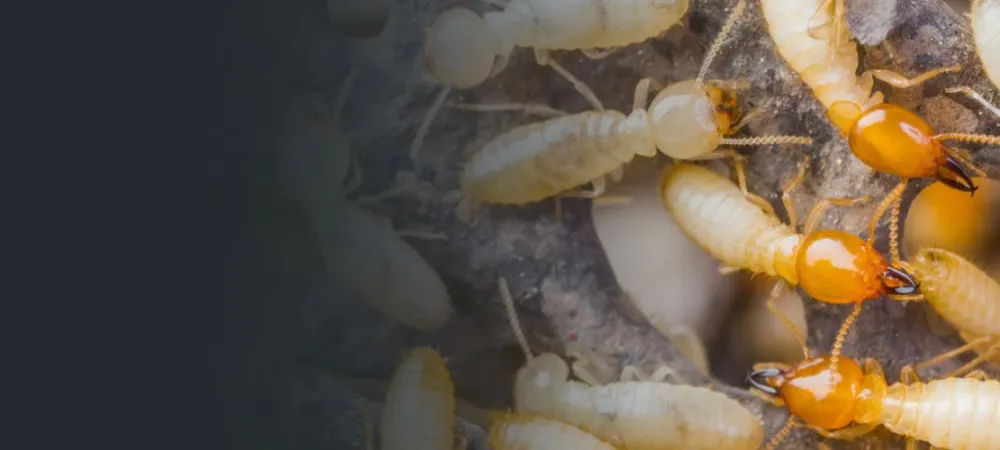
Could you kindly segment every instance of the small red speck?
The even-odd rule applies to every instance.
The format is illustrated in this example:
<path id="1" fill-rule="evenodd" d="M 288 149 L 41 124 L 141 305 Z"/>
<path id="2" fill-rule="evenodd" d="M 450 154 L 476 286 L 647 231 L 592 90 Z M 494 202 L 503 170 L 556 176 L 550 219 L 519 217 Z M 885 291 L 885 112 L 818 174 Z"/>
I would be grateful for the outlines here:
<path id="1" fill-rule="evenodd" d="M 571 332 L 571 333 L 568 334 L 568 337 L 569 341 L 574 342 L 576 341 L 577 337 L 576 333 Z"/>

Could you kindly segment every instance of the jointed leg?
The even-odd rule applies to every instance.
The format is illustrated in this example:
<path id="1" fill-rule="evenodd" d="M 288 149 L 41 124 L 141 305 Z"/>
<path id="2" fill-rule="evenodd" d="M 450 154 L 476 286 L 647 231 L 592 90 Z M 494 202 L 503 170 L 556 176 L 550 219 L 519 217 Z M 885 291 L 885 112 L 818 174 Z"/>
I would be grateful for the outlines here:
<path id="1" fill-rule="evenodd" d="M 796 229 L 798 224 L 797 215 L 790 193 L 800 185 L 804 178 L 805 170 L 811 159 L 811 158 L 807 156 L 800 165 L 796 175 L 785 184 L 782 189 L 782 201 L 789 219 L 789 225 L 793 230 Z"/>
<path id="2" fill-rule="evenodd" d="M 503 103 L 497 104 L 460 104 L 452 103 L 445 106 L 451 109 L 455 109 L 482 112 L 499 112 L 518 111 L 530 115 L 538 115 L 548 117 L 557 117 L 569 115 L 569 113 L 540 104 Z"/>
<path id="3" fill-rule="evenodd" d="M 604 384 L 599 378 L 591 373 L 586 367 L 589 363 L 588 359 L 578 352 L 574 351 L 567 352 L 567 356 L 573 359 L 573 361 L 571 365 L 573 374 L 575 376 L 590 386 L 599 386 Z"/>
<path id="4" fill-rule="evenodd" d="M 903 75 L 893 71 L 885 69 L 872 69 L 865 72 L 861 75 L 861 78 L 873 77 L 883 81 L 895 88 L 907 88 L 917 86 L 929 80 L 946 73 L 962 71 L 961 65 L 955 65 L 955 66 L 933 69 L 911 78 L 908 78 Z"/>
<path id="5" fill-rule="evenodd" d="M 645 109 L 647 105 L 649 93 L 651 88 L 658 91 L 664 89 L 663 85 L 652 78 L 647 77 L 640 80 L 637 84 L 634 92 L 633 103 L 633 110 Z"/>
<path id="6" fill-rule="evenodd" d="M 818 201 L 808 215 L 803 228 L 803 233 L 808 234 L 816 230 L 823 214 L 831 205 L 838 206 L 852 206 L 856 204 L 870 201 L 871 197 L 866 195 L 864 197 L 852 199 L 846 198 L 823 198 Z"/>
<path id="7" fill-rule="evenodd" d="M 883 369 L 881 365 L 878 361 L 873 358 L 864 358 L 862 361 L 862 365 L 863 373 L 868 374 L 875 374 L 883 378 L 884 378 L 884 373 Z"/>
<path id="8" fill-rule="evenodd" d="M 734 169 L 736 173 L 738 184 L 742 192 L 747 199 L 760 208 L 766 213 L 773 216 L 776 215 L 772 205 L 763 198 L 756 194 L 749 192 L 747 185 L 745 170 L 743 163 L 744 157 L 738 153 L 731 149 L 718 149 L 704 156 L 719 155 L 714 157 L 729 157 L 733 158 Z"/>
<path id="9" fill-rule="evenodd" d="M 969 97 L 983 106 L 986 110 L 990 112 L 1000 120 L 1000 109 L 989 102 L 980 94 L 967 86 L 961 86 L 959 87 L 945 88 L 945 93 L 961 93 Z"/>
<path id="10" fill-rule="evenodd" d="M 585 55 L 588 58 L 594 60 L 601 59 L 605 58 L 619 49 L 621 47 L 611 47 L 613 48 L 601 49 L 602 50 L 594 49 L 580 49 L 581 53 Z"/>
<path id="11" fill-rule="evenodd" d="M 981 352 L 974 358 L 959 368 L 945 375 L 945 378 L 962 376 L 975 371 L 972 369 L 974 369 L 985 361 L 989 360 L 995 354 L 1000 354 L 1000 337 L 993 342 L 989 348 Z"/>
<path id="12" fill-rule="evenodd" d="M 984 336 L 971 340 L 963 345 L 951 350 L 945 352 L 919 363 L 915 366 L 914 370 L 921 370 L 927 367 L 933 366 L 973 349 L 979 346 L 996 340 L 998 338 L 991 336 Z"/>
<path id="13" fill-rule="evenodd" d="M 899 379 L 900 383 L 905 384 L 911 384 L 918 383 L 922 382 L 922 381 L 917 370 L 913 365 L 907 364 L 902 367 L 900 371 L 900 375 Z"/>
<path id="14" fill-rule="evenodd" d="M 596 111 L 604 111 L 604 107 L 590 88 L 584 83 L 571 74 L 554 60 L 551 57 L 547 51 L 536 49 L 535 54 L 537 63 L 544 66 L 546 65 L 550 67 L 573 85 L 576 90 L 589 102 Z"/>
<path id="15" fill-rule="evenodd" d="M 867 243 L 870 247 L 874 245 L 877 226 L 882 217 L 893 203 L 897 197 L 901 196 L 907 185 L 908 179 L 904 178 L 883 200 L 876 209 L 869 225 Z"/>

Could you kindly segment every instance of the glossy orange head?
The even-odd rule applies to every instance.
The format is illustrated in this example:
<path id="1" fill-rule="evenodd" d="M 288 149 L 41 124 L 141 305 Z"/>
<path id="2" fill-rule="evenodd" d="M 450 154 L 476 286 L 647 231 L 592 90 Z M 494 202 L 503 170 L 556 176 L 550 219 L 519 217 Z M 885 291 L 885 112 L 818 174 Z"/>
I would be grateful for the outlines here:
<path id="1" fill-rule="evenodd" d="M 868 246 L 864 240 L 852 234 L 835 230 L 821 230 L 805 237 L 801 244 L 796 257 L 796 271 L 799 277 L 799 283 L 805 292 L 817 300 L 829 303 L 852 303 L 877 298 L 884 294 L 910 295 L 916 292 L 918 285 L 914 277 L 903 270 L 893 267 L 874 249 Z"/>
<path id="2" fill-rule="evenodd" d="M 838 429 L 848 425 L 854 420 L 858 397 L 863 388 L 864 376 L 862 369 L 852 358 L 840 357 L 834 371 L 829 355 L 817 358 L 808 359 L 789 369 L 777 369 L 773 368 L 753 371 L 748 376 L 748 381 L 755 387 L 763 392 L 773 395 L 783 400 L 791 413 L 811 425 L 830 430 Z"/>
<path id="3" fill-rule="evenodd" d="M 863 112 L 854 124 L 848 135 L 848 140 L 853 153 L 863 162 L 876 170 L 908 178 L 934 177 L 954 188 L 973 193 L 976 188 L 963 166 L 948 154 L 943 144 L 934 138 L 935 134 L 929 123 L 918 115 L 900 106 L 886 103 L 881 103 Z"/>

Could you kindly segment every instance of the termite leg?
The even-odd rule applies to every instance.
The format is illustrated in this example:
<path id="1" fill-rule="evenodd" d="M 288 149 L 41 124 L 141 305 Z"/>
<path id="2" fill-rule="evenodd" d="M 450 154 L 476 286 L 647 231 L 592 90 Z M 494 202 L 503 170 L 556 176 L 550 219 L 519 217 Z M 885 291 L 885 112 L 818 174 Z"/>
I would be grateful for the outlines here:
<path id="1" fill-rule="evenodd" d="M 937 355 L 932 358 L 917 364 L 913 370 L 920 370 L 927 367 L 936 365 L 942 362 L 973 349 L 978 346 L 991 342 L 996 338 L 992 336 L 984 336 L 972 340 L 961 346 Z M 984 352 L 972 362 L 981 363 L 984 359 L 978 359 L 985 354 L 989 357 L 989 352 Z M 969 367 L 967 370 L 973 367 Z"/>
<path id="2" fill-rule="evenodd" d="M 900 383 L 905 384 L 911 384 L 923 382 L 922 381 L 916 369 L 913 365 L 907 364 L 902 367 L 900 371 L 900 375 L 899 379 Z"/>
<path id="3" fill-rule="evenodd" d="M 946 93 L 960 93 L 965 95 L 978 103 L 998 118 L 1000 118 L 1000 109 L 989 102 L 980 94 L 967 86 L 961 86 L 959 87 L 953 87 L 944 89 Z"/>
<path id="4" fill-rule="evenodd" d="M 782 201 L 788 216 L 789 225 L 793 230 L 797 229 L 797 214 L 790 193 L 800 185 L 804 178 L 805 170 L 811 159 L 811 158 L 807 156 L 803 160 L 798 169 L 796 175 L 785 184 L 782 189 Z"/>
<path id="5" fill-rule="evenodd" d="M 986 350 L 982 352 L 977 356 L 959 368 L 947 374 L 945 377 L 958 377 L 971 372 L 978 366 L 989 359 L 995 354 L 1000 352 L 1000 339 L 998 339 Z"/>
<path id="6" fill-rule="evenodd" d="M 969 378 L 976 379 L 982 381 L 986 381 L 991 379 L 988 374 L 981 369 L 977 369 L 972 371 L 965 375 L 965 378 Z"/>
<path id="7" fill-rule="evenodd" d="M 876 428 L 880 424 L 874 423 L 868 424 L 856 424 L 843 428 L 831 431 L 822 428 L 809 425 L 808 427 L 823 437 L 841 440 L 852 440 L 869 433 Z"/>
<path id="8" fill-rule="evenodd" d="M 557 117 L 569 115 L 567 112 L 550 107 L 545 105 L 528 103 L 527 104 L 515 103 L 487 104 L 460 104 L 452 103 L 444 106 L 453 109 L 482 112 L 501 112 L 518 111 L 530 115 L 536 115 L 550 117 Z"/>
<path id="9" fill-rule="evenodd" d="M 742 268 L 729 266 L 721 265 L 720 264 L 718 271 L 719 275 L 729 275 L 740 271 L 741 269 Z"/>
<path id="10" fill-rule="evenodd" d="M 580 49 L 581 53 L 585 55 L 588 58 L 594 60 L 604 59 L 611 54 L 617 51 L 621 47 L 611 47 L 613 48 L 599 49 Z"/>
<path id="11" fill-rule="evenodd" d="M 872 77 L 876 78 L 894 87 L 903 89 L 920 85 L 927 81 L 946 73 L 958 72 L 962 70 L 961 64 L 948 67 L 938 68 L 930 70 L 909 79 L 903 75 L 893 71 L 885 69 L 871 69 L 863 73 L 860 78 L 865 79 Z"/>
<path id="12" fill-rule="evenodd" d="M 701 156 L 696 159 L 711 159 L 724 158 L 728 157 L 733 159 L 734 168 L 736 173 L 738 184 L 743 195 L 750 201 L 768 214 L 773 216 L 776 215 L 772 205 L 763 198 L 756 194 L 750 193 L 747 186 L 745 170 L 743 163 L 745 157 L 731 149 L 717 149 L 707 154 Z"/>
<path id="13" fill-rule="evenodd" d="M 767 308 L 784 324 L 797 340 L 801 347 L 805 359 L 809 359 L 809 349 L 805 337 L 799 328 L 776 306 L 775 301 L 781 294 L 787 283 L 783 280 L 779 280 L 775 285 L 766 303 Z"/>
<path id="14" fill-rule="evenodd" d="M 882 217 L 897 198 L 901 196 L 907 185 L 908 179 L 904 178 L 883 200 L 876 209 L 868 228 L 868 238 L 867 243 L 870 247 L 874 245 L 876 228 Z"/>
<path id="15" fill-rule="evenodd" d="M 809 234 L 816 229 L 823 214 L 831 205 L 836 206 L 852 206 L 858 203 L 862 203 L 870 201 L 871 197 L 866 195 L 862 197 L 853 199 L 847 198 L 823 198 L 819 200 L 810 212 L 805 222 L 803 234 Z"/>
<path id="16" fill-rule="evenodd" d="M 591 373 L 585 366 L 589 363 L 589 359 L 577 351 L 568 351 L 567 356 L 573 360 L 571 365 L 574 376 L 591 386 L 599 386 L 603 384 L 599 378 Z"/>
<path id="17" fill-rule="evenodd" d="M 560 194 L 560 197 L 595 199 L 602 196 L 606 189 L 606 183 L 604 175 L 591 180 L 592 188 L 591 190 L 578 189 L 573 191 L 570 191 Z"/>
<path id="18" fill-rule="evenodd" d="M 732 126 L 730 129 L 725 132 L 725 135 L 732 135 L 736 133 L 751 122 L 761 115 L 763 111 L 763 107 L 755 107 L 747 113 L 742 116 L 736 125 Z"/>
<path id="19" fill-rule="evenodd" d="M 646 381 L 658 383 L 662 383 L 669 377 L 673 379 L 676 384 L 686 384 L 686 381 L 674 370 L 664 365 L 659 368 L 651 375 L 646 375 L 642 370 L 635 366 L 628 365 L 623 368 L 620 378 L 621 381 Z"/>
<path id="20" fill-rule="evenodd" d="M 536 49 L 535 51 L 536 61 L 541 65 L 550 67 L 573 85 L 576 90 L 589 102 L 596 111 L 604 111 L 604 107 L 590 88 L 584 83 L 570 73 L 554 60 L 546 50 Z"/>
<path id="21" fill-rule="evenodd" d="M 863 373 L 868 374 L 875 374 L 880 377 L 884 378 L 884 371 L 881 365 L 878 361 L 873 358 L 866 358 L 862 360 L 862 365 Z"/>

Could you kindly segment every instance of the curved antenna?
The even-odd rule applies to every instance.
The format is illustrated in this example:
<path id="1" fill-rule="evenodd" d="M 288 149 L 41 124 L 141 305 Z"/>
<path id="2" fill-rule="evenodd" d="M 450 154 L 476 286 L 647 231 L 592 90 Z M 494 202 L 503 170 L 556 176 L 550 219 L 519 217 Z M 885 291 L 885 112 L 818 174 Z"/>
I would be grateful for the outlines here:
<path id="1" fill-rule="evenodd" d="M 506 281 L 502 276 L 498 280 L 499 289 L 503 303 L 504 303 L 508 319 L 518 342 L 528 362 L 534 358 L 523 332 L 514 306 L 513 299 Z"/>
<path id="2" fill-rule="evenodd" d="M 856 302 L 854 309 L 845 320 L 835 339 L 831 353 L 830 363 L 831 371 L 835 372 L 838 360 L 847 334 L 852 325 L 862 311 L 863 306 L 863 302 Z"/>
<path id="3" fill-rule="evenodd" d="M 795 416 L 790 416 L 788 420 L 782 429 L 770 440 L 766 446 L 766 450 L 774 450 L 781 441 L 790 433 L 792 429 L 795 425 Z"/>
<path id="4" fill-rule="evenodd" d="M 411 160 L 415 161 L 426 135 L 432 121 L 443 104 L 446 97 L 450 92 L 452 86 L 445 86 L 439 93 L 432 105 L 425 115 L 421 123 L 410 149 L 409 153 Z"/>
<path id="5" fill-rule="evenodd" d="M 949 133 L 942 133 L 944 134 L 939 134 L 933 137 L 934 140 L 955 140 L 974 143 L 992 145 L 1000 145 L 1000 136 L 995 136 L 979 134 Z"/>
<path id="6" fill-rule="evenodd" d="M 696 80 L 696 84 L 701 84 L 707 72 L 708 67 L 721 48 L 727 36 L 734 26 L 736 21 L 746 8 L 746 0 L 740 0 L 733 9 L 706 55 Z"/>
<path id="7" fill-rule="evenodd" d="M 810 137 L 802 136 L 780 135 L 767 135 L 763 136 L 759 136 L 743 138 L 725 138 L 720 142 L 724 145 L 743 146 L 778 145 L 788 145 L 792 144 L 807 145 L 811 145 L 814 140 Z"/>

